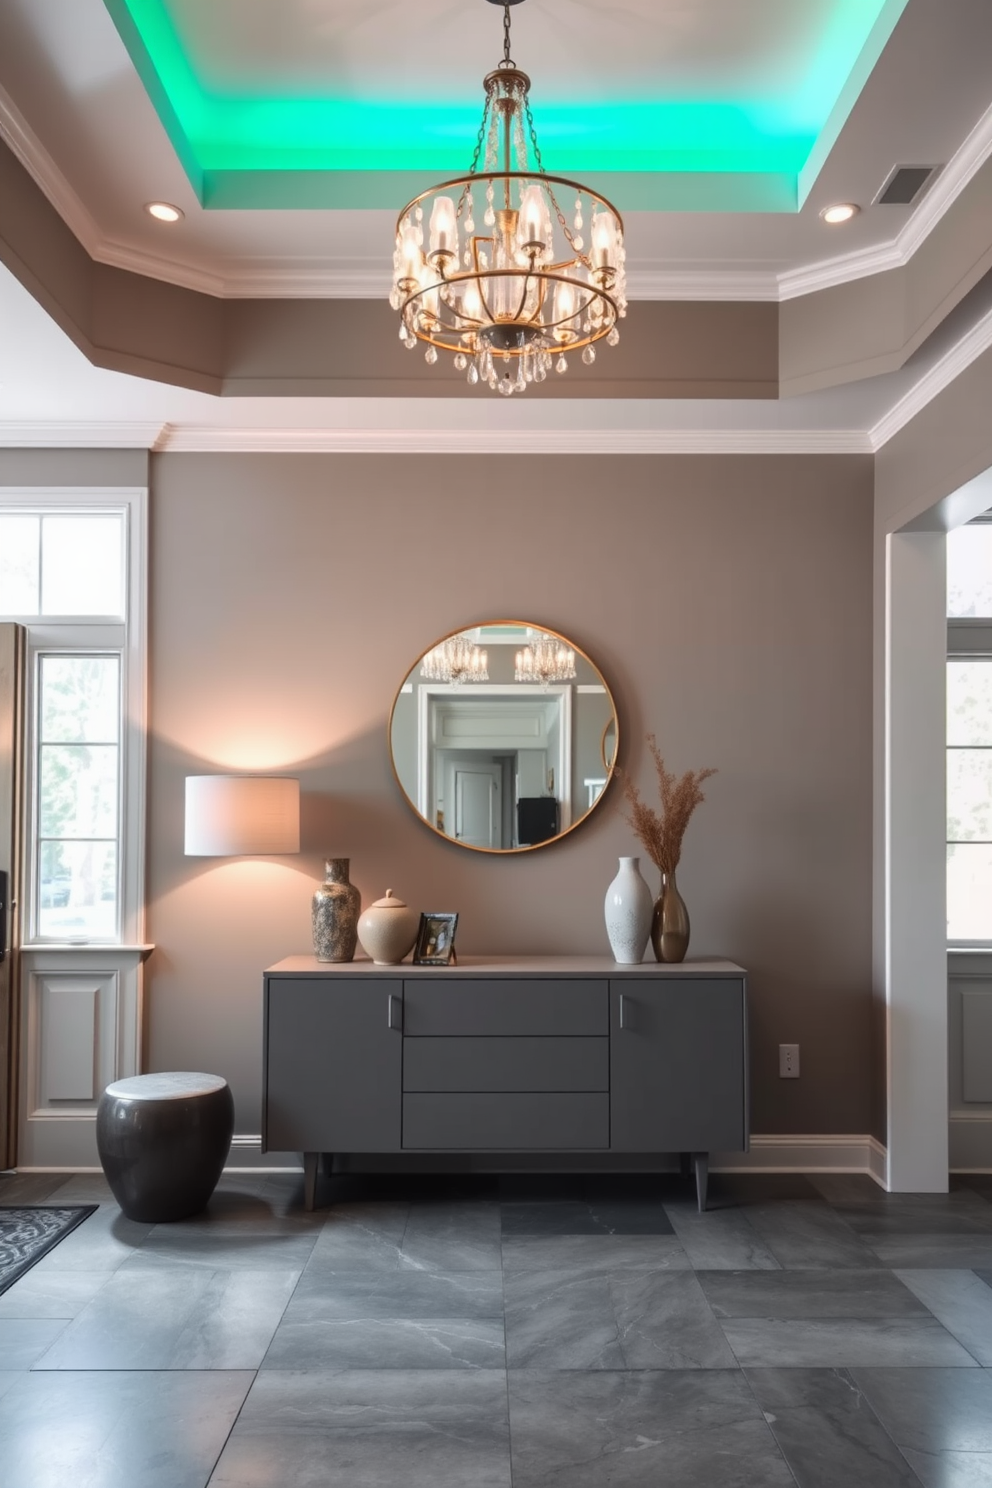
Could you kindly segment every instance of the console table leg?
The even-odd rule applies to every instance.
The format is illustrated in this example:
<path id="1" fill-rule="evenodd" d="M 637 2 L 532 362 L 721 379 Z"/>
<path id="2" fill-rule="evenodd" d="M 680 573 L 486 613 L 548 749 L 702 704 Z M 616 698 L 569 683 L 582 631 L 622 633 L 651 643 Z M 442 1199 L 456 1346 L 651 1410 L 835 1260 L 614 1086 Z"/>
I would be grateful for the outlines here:
<path id="1" fill-rule="evenodd" d="M 304 1153 L 304 1176 L 305 1180 L 304 1195 L 305 1209 L 311 1213 L 315 1208 L 317 1178 L 321 1155 L 319 1152 L 309 1151 Z"/>
<path id="2" fill-rule="evenodd" d="M 697 1193 L 698 1209 L 701 1214 L 707 1207 L 708 1167 L 708 1152 L 697 1152 L 692 1154 L 695 1170 Z"/>

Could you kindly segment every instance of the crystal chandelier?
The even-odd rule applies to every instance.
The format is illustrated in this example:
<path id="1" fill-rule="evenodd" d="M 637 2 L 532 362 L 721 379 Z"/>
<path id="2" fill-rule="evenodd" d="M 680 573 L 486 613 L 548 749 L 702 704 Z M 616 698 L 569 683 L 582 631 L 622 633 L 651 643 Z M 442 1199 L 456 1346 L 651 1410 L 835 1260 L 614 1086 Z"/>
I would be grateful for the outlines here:
<path id="1" fill-rule="evenodd" d="M 470 384 L 483 383 L 505 395 L 524 391 L 530 382 L 543 382 L 552 368 L 564 374 L 571 354 L 580 353 L 586 365 L 596 360 L 595 343 L 603 339 L 611 346 L 619 341 L 618 319 L 626 314 L 623 224 L 618 211 L 600 194 L 574 181 L 545 173 L 529 103 L 530 78 L 517 68 L 510 54 L 510 6 L 521 0 L 489 0 L 504 8 L 504 58 L 484 79 L 485 105 L 469 174 L 419 194 L 402 210 L 397 221 L 391 306 L 401 314 L 400 338 L 409 349 L 424 341 L 427 363 L 436 364 L 439 350 L 450 353 Z M 574 193 L 571 224 L 560 204 Z"/>
<path id="2" fill-rule="evenodd" d="M 464 633 L 449 637 L 435 646 L 423 656 L 420 675 L 427 680 L 459 685 L 465 682 L 484 682 L 489 680 L 486 650 L 479 647 Z"/>
<path id="3" fill-rule="evenodd" d="M 521 650 L 516 653 L 514 679 L 518 682 L 535 682 L 546 688 L 551 684 L 571 680 L 576 677 L 574 651 L 558 638 L 551 635 L 542 635 L 532 640 Z"/>

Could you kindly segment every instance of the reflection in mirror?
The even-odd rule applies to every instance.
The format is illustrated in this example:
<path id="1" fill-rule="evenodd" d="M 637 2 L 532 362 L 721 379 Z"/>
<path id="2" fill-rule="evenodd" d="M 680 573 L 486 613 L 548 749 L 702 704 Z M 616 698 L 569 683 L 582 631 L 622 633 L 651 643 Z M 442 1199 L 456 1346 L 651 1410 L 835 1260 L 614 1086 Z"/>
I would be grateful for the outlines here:
<path id="1" fill-rule="evenodd" d="M 438 833 L 475 850 L 506 852 L 527 850 L 567 834 L 598 802 L 612 773 L 618 724 L 613 699 L 598 668 L 580 648 L 554 632 L 522 622 L 492 622 L 445 636 L 418 659 L 398 691 L 390 719 L 389 740 L 395 776 L 413 808 Z"/>

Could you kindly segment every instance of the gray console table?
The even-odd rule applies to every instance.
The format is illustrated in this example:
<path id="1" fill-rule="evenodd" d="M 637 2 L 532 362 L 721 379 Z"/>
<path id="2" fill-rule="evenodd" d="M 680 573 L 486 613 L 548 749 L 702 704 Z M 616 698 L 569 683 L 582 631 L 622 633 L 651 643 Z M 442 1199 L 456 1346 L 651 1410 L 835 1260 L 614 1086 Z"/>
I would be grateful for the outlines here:
<path id="1" fill-rule="evenodd" d="M 747 1150 L 749 1138 L 746 979 L 743 969 L 720 959 L 620 967 L 607 958 L 466 958 L 453 967 L 375 966 L 370 962 L 324 963 L 298 955 L 280 962 L 264 973 L 264 1072 L 262 1150 L 304 1152 L 306 1207 L 314 1208 L 320 1156 L 335 1153 L 651 1154 L 675 1152 L 694 1163 L 699 1207 L 705 1209 L 709 1152 Z"/>

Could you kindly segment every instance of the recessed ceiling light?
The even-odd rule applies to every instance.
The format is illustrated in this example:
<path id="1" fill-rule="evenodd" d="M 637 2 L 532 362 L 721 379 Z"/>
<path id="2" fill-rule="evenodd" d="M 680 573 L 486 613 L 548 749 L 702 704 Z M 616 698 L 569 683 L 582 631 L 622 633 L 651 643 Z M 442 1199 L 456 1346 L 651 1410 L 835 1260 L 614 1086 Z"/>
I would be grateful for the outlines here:
<path id="1" fill-rule="evenodd" d="M 154 201 L 146 204 L 145 209 L 151 216 L 160 221 L 170 223 L 174 223 L 181 220 L 184 215 L 181 209 L 169 203 L 161 201 Z"/>
<path id="2" fill-rule="evenodd" d="M 837 203 L 822 209 L 819 215 L 824 222 L 833 225 L 844 223 L 850 220 L 860 212 L 860 207 L 854 203 Z"/>

